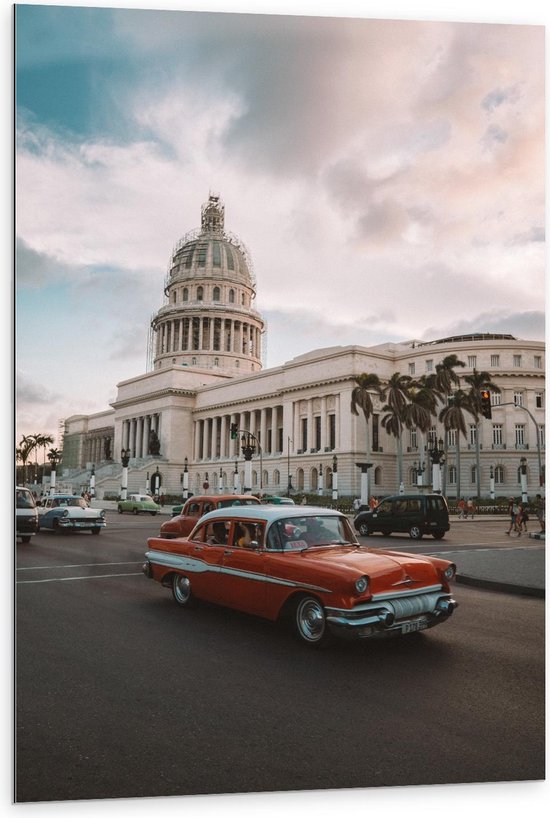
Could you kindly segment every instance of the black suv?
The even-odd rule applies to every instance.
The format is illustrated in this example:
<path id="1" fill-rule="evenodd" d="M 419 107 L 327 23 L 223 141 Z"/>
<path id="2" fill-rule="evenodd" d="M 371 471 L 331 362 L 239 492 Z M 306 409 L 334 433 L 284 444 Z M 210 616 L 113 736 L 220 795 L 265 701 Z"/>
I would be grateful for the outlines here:
<path id="1" fill-rule="evenodd" d="M 374 510 L 360 511 L 354 520 L 354 525 L 357 532 L 363 536 L 367 536 L 374 532 L 379 532 L 386 536 L 393 532 L 402 533 L 408 533 L 412 539 L 421 539 L 424 534 L 429 534 L 436 539 L 443 539 L 445 532 L 450 529 L 448 508 L 445 498 L 438 494 L 400 494 L 384 498 Z"/>

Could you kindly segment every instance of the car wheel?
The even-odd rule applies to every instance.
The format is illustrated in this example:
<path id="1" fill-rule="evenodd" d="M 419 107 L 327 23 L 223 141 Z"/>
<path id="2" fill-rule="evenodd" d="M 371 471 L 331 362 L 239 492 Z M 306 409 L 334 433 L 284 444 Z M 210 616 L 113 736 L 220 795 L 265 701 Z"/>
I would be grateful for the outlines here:
<path id="1" fill-rule="evenodd" d="M 358 528 L 359 532 L 362 536 L 369 536 L 370 532 L 367 524 L 365 523 L 360 523 Z"/>
<path id="2" fill-rule="evenodd" d="M 446 532 L 442 531 L 437 530 L 439 531 L 434 531 L 432 534 L 433 538 L 439 540 L 443 539 L 445 533 Z"/>
<path id="3" fill-rule="evenodd" d="M 191 584 L 188 577 L 178 574 L 174 574 L 172 578 L 172 591 L 173 597 L 176 603 L 181 606 L 185 606 L 188 605 L 191 599 Z"/>
<path id="4" fill-rule="evenodd" d="M 152 514 L 151 515 L 151 516 L 155 516 L 157 513 L 156 511 L 152 511 L 148 513 Z"/>
<path id="5" fill-rule="evenodd" d="M 101 528 L 97 528 L 97 527 L 92 529 L 92 534 L 97 535 L 99 535 L 101 531 Z"/>
<path id="6" fill-rule="evenodd" d="M 138 515 L 139 512 L 137 508 L 135 506 L 133 509 L 133 513 L 134 515 Z"/>
<path id="7" fill-rule="evenodd" d="M 409 535 L 411 539 L 418 540 L 422 539 L 423 534 L 420 528 L 421 527 L 414 525 L 416 526 L 412 526 L 409 530 Z"/>
<path id="8" fill-rule="evenodd" d="M 324 608 L 321 603 L 317 598 L 310 596 L 305 596 L 299 600 L 295 608 L 294 616 L 295 632 L 299 639 L 310 646 L 318 646 L 322 644 L 326 644 L 329 640 L 329 635 Z"/>
<path id="9" fill-rule="evenodd" d="M 119 504 L 118 507 L 118 513 L 121 514 L 123 513 L 123 510 L 121 506 Z"/>

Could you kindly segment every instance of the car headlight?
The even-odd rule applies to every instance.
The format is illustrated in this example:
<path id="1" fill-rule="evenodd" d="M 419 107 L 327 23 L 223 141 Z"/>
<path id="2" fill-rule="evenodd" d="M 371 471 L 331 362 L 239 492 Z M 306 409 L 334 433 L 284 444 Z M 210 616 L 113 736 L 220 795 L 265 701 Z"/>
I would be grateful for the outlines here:
<path id="1" fill-rule="evenodd" d="M 356 580 L 355 585 L 355 590 L 358 594 L 362 594 L 367 590 L 369 581 L 367 576 L 363 576 Z"/>
<path id="2" fill-rule="evenodd" d="M 101 510 L 99 516 L 102 518 L 106 517 L 105 516 L 105 511 L 103 510 Z"/>
<path id="3" fill-rule="evenodd" d="M 443 573 L 444 576 L 447 581 L 449 581 L 453 579 L 456 573 L 456 564 L 452 564 L 447 567 Z"/>
<path id="4" fill-rule="evenodd" d="M 65 509 L 62 514 L 61 516 L 66 517 L 70 516 L 69 515 L 68 509 Z"/>

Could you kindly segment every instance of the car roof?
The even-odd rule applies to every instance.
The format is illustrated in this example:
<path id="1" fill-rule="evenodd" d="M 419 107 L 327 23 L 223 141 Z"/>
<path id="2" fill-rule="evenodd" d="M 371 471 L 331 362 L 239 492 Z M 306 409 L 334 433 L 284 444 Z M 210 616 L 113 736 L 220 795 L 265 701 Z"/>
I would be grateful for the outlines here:
<path id="1" fill-rule="evenodd" d="M 211 520 L 236 518 L 239 519 L 244 519 L 248 518 L 256 520 L 261 519 L 271 522 L 281 519 L 296 518 L 307 516 L 346 516 L 336 510 L 312 506 L 269 506 L 261 505 L 230 507 L 209 512 L 200 518 L 200 522 Z"/>
<path id="2" fill-rule="evenodd" d="M 251 499 L 253 503 L 260 503 L 259 499 L 253 495 L 249 495 L 228 493 L 227 494 L 213 495 L 194 495 L 184 502 L 184 504 L 188 502 L 205 502 L 203 501 L 217 502 L 231 500 L 238 501 L 245 500 L 250 501 Z"/>
<path id="3" fill-rule="evenodd" d="M 70 494 L 54 494 L 50 495 L 46 495 L 48 496 L 44 499 L 85 499 L 80 496 L 82 495 Z"/>

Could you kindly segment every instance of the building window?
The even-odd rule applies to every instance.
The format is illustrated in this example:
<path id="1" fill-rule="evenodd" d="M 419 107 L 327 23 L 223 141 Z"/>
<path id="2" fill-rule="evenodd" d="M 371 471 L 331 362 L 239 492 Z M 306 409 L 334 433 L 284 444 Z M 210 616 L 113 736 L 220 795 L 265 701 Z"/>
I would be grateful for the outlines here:
<path id="1" fill-rule="evenodd" d="M 494 472 L 495 485 L 504 485 L 505 481 L 504 467 L 499 465 L 495 467 Z"/>
<path id="2" fill-rule="evenodd" d="M 491 402 L 492 406 L 496 406 L 501 405 L 502 401 L 502 395 L 501 393 L 491 392 Z"/>
<path id="3" fill-rule="evenodd" d="M 476 444 L 477 436 L 477 429 L 476 425 L 470 423 L 469 428 L 469 444 L 473 446 L 477 445 Z"/>
<path id="4" fill-rule="evenodd" d="M 414 375 L 415 373 L 415 364 L 414 362 L 408 364 L 408 374 L 410 375 Z"/>
<path id="5" fill-rule="evenodd" d="M 492 441 L 494 446 L 501 446 L 503 442 L 503 424 L 493 424 L 492 431 Z"/>
<path id="6" fill-rule="evenodd" d="M 525 445 L 525 424 L 515 424 L 515 439 L 516 447 L 521 447 Z"/>
<path id="7" fill-rule="evenodd" d="M 329 446 L 330 450 L 334 450 L 336 447 L 336 415 L 331 413 L 328 417 L 329 429 Z"/>
<path id="8" fill-rule="evenodd" d="M 182 300 L 184 301 L 188 301 L 189 297 L 189 293 L 188 288 L 184 288 L 183 291 Z"/>
<path id="9" fill-rule="evenodd" d="M 513 399 L 515 405 L 520 407 L 523 406 L 523 393 L 521 392 L 514 392 Z"/>
<path id="10" fill-rule="evenodd" d="M 316 415 L 314 419 L 315 427 L 315 447 L 318 452 L 321 448 L 321 417 Z"/>
<path id="11" fill-rule="evenodd" d="M 542 392 L 538 392 L 536 393 L 535 394 L 535 407 L 539 409 L 543 408 L 544 404 L 543 403 L 543 394 Z"/>
<path id="12" fill-rule="evenodd" d="M 220 301 L 220 288 L 216 286 L 213 290 L 213 301 Z"/>
<path id="13" fill-rule="evenodd" d="M 476 465 L 472 465 L 470 471 L 470 480 L 471 484 L 476 484 L 477 480 L 477 470 Z"/>
<path id="14" fill-rule="evenodd" d="M 456 447 L 457 437 L 457 433 L 455 429 L 450 429 L 446 431 L 447 442 L 447 446 L 453 448 L 451 447 Z"/>
<path id="15" fill-rule="evenodd" d="M 202 301 L 203 299 L 203 293 L 204 293 L 202 285 L 197 288 L 197 299 L 198 301 Z"/>
<path id="16" fill-rule="evenodd" d="M 221 249 L 220 242 L 214 241 L 212 245 L 213 249 L 213 260 L 212 262 L 214 267 L 221 267 Z"/>
<path id="17" fill-rule="evenodd" d="M 456 466 L 452 465 L 449 467 L 448 474 L 448 480 L 449 484 L 456 485 L 457 479 L 457 470 Z"/>
<path id="18" fill-rule="evenodd" d="M 471 368 L 475 368 L 477 365 L 477 356 L 473 355 L 469 355 L 471 356 L 468 356 L 468 367 Z"/>
<path id="19" fill-rule="evenodd" d="M 173 303 L 176 303 L 177 299 L 177 294 L 175 290 L 172 294 L 172 299 Z"/>
<path id="20" fill-rule="evenodd" d="M 196 365 L 197 363 L 197 359 L 196 357 L 192 357 L 191 363 L 193 364 L 191 365 Z"/>
<path id="21" fill-rule="evenodd" d="M 198 262 L 197 262 L 199 267 L 205 267 L 206 261 L 206 257 L 207 249 L 206 245 L 202 246 L 199 246 L 198 249 Z"/>
<path id="22" fill-rule="evenodd" d="M 302 418 L 301 423 L 301 448 L 303 452 L 307 452 L 308 440 L 307 418 Z"/>
<path id="23" fill-rule="evenodd" d="M 537 428 L 539 428 L 539 438 L 540 446 L 541 448 L 545 448 L 545 425 L 541 425 Z"/>
<path id="24" fill-rule="evenodd" d="M 381 467 L 376 467 L 374 473 L 374 481 L 375 485 L 381 485 L 382 483 L 382 471 Z"/>
<path id="25" fill-rule="evenodd" d="M 234 303 L 235 301 L 235 292 L 232 288 L 229 292 L 229 303 Z"/>
<path id="26" fill-rule="evenodd" d="M 534 356 L 534 368 L 541 369 L 542 367 L 542 356 L 538 355 Z"/>
<path id="27" fill-rule="evenodd" d="M 428 359 L 430 360 L 426 360 L 425 365 L 426 372 L 430 372 L 433 371 L 433 359 Z"/>
<path id="28" fill-rule="evenodd" d="M 495 354 L 491 355 L 491 367 L 500 367 L 500 355 L 498 354 Z"/>
<path id="29" fill-rule="evenodd" d="M 517 355 L 513 355 L 513 366 L 516 367 L 521 367 L 522 365 L 522 357 L 523 356 L 515 354 Z"/>
<path id="30" fill-rule="evenodd" d="M 409 441 L 411 450 L 412 449 L 416 449 L 417 447 L 417 429 L 411 429 L 410 432 Z"/>
<path id="31" fill-rule="evenodd" d="M 214 365 L 215 367 L 219 367 L 219 358 L 215 357 L 217 358 L 214 358 Z"/>

